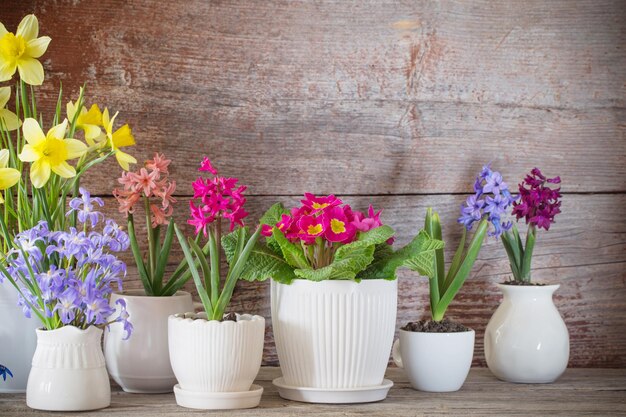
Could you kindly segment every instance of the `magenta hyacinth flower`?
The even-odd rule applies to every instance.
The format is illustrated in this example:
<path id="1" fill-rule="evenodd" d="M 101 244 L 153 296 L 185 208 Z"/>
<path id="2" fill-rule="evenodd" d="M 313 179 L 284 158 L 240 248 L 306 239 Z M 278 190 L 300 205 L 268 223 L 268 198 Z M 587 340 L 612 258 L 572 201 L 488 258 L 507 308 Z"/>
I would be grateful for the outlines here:
<path id="1" fill-rule="evenodd" d="M 519 185 L 520 201 L 513 202 L 513 213 L 518 220 L 524 218 L 527 224 L 533 225 L 539 228 L 543 228 L 548 231 L 551 224 L 554 223 L 555 216 L 561 212 L 561 197 L 560 188 L 552 188 L 547 184 L 560 184 L 561 181 L 560 177 L 548 178 L 544 176 L 538 168 L 534 168 Z"/>

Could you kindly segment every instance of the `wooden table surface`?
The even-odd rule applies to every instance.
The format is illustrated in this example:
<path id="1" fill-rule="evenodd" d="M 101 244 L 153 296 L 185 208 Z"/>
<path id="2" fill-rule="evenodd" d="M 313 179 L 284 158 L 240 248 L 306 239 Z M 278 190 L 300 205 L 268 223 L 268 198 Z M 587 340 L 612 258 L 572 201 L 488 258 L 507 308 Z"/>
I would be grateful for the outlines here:
<path id="1" fill-rule="evenodd" d="M 427 415 L 501 416 L 510 415 L 555 416 L 596 415 L 601 416 L 626 415 L 626 369 L 568 369 L 557 383 L 544 385 L 511 384 L 499 381 L 486 368 L 474 368 L 460 392 L 440 394 L 418 392 L 411 388 L 402 370 L 390 368 L 386 374 L 395 384 L 385 401 L 367 404 L 341 405 L 307 404 L 281 399 L 271 381 L 280 375 L 280 368 L 264 367 L 256 380 L 265 389 L 260 406 L 256 409 L 212 412 L 187 409 L 177 406 L 173 394 L 148 395 L 123 393 L 117 386 L 113 390 L 111 407 L 97 412 L 80 413 L 81 416 L 99 415 L 116 416 L 182 416 L 196 414 L 211 416 L 231 415 L 260 416 L 397 416 L 405 417 Z M 31 410 L 25 405 L 25 394 L 0 394 L 0 415 L 7 417 L 11 416 L 60 415 L 63 413 L 47 413 Z"/>

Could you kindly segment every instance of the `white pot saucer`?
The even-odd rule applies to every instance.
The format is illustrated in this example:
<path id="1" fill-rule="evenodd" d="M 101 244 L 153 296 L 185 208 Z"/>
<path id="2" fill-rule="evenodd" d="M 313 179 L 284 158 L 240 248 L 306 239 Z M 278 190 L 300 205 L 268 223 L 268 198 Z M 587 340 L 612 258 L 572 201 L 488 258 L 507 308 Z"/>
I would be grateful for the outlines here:
<path id="1" fill-rule="evenodd" d="M 306 387 L 297 387 L 286 385 L 283 376 L 273 380 L 273 384 L 278 388 L 279 395 L 285 399 L 302 402 L 311 403 L 343 404 L 358 403 L 365 403 L 385 400 L 389 390 L 393 385 L 392 381 L 384 379 L 381 385 L 376 386 L 342 389 L 326 389 Z"/>
<path id="2" fill-rule="evenodd" d="M 174 386 L 174 391 L 177 405 L 188 408 L 210 410 L 221 410 L 253 408 L 259 405 L 263 391 L 263 387 L 253 384 L 249 391 L 237 392 L 206 392 L 188 391 L 181 389 L 179 384 Z"/>

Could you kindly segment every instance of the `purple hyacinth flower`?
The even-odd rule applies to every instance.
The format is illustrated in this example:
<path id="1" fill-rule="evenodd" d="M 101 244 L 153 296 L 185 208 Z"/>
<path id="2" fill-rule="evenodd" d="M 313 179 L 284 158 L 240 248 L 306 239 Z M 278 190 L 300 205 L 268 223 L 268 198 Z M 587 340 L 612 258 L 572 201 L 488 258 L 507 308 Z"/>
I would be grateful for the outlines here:
<path id="1" fill-rule="evenodd" d="M 462 207 L 462 214 L 467 214 L 472 216 L 475 220 L 479 220 L 482 216 L 482 210 L 485 205 L 485 200 L 479 199 L 477 195 L 472 195 L 467 198 L 465 207 Z"/>
<path id="2" fill-rule="evenodd" d="M 508 186 L 503 180 L 502 175 L 498 172 L 493 172 L 490 176 L 485 179 L 486 183 L 483 189 L 483 193 L 492 193 L 495 195 L 499 195 L 503 190 L 507 190 Z"/>
<path id="3" fill-rule="evenodd" d="M 486 205 L 485 211 L 495 216 L 500 216 L 505 213 L 506 209 L 510 203 L 508 198 L 507 198 L 502 195 L 498 194 L 493 197 L 487 196 L 486 199 L 487 207 Z"/>

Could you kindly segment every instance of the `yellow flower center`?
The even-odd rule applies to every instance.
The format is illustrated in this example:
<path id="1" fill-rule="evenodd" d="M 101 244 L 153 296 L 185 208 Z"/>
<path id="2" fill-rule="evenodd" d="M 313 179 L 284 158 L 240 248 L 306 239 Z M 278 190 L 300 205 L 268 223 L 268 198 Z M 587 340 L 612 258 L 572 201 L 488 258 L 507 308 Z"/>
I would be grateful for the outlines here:
<path id="1" fill-rule="evenodd" d="M 320 203 L 314 202 L 312 206 L 313 208 L 317 210 L 322 209 L 328 207 L 329 204 L 327 203 Z"/>
<path id="2" fill-rule="evenodd" d="M 309 225 L 307 229 L 307 231 L 309 235 L 316 235 L 321 233 L 322 231 L 322 226 L 321 224 L 318 224 L 314 225 Z"/>
<path id="3" fill-rule="evenodd" d="M 341 233 L 344 233 L 346 230 L 345 226 L 345 222 L 343 222 L 337 219 L 331 219 L 331 220 L 330 224 L 332 232 L 337 234 Z"/>
<path id="4" fill-rule="evenodd" d="M 13 62 L 18 60 L 24 53 L 26 49 L 26 42 L 22 36 L 17 36 L 9 32 L 4 35 L 0 40 L 0 54 L 5 60 Z"/>
<path id="5" fill-rule="evenodd" d="M 67 150 L 64 141 L 60 139 L 52 137 L 47 137 L 46 139 L 35 146 L 35 149 L 42 157 L 47 159 L 52 166 L 57 165 L 67 160 Z"/>

